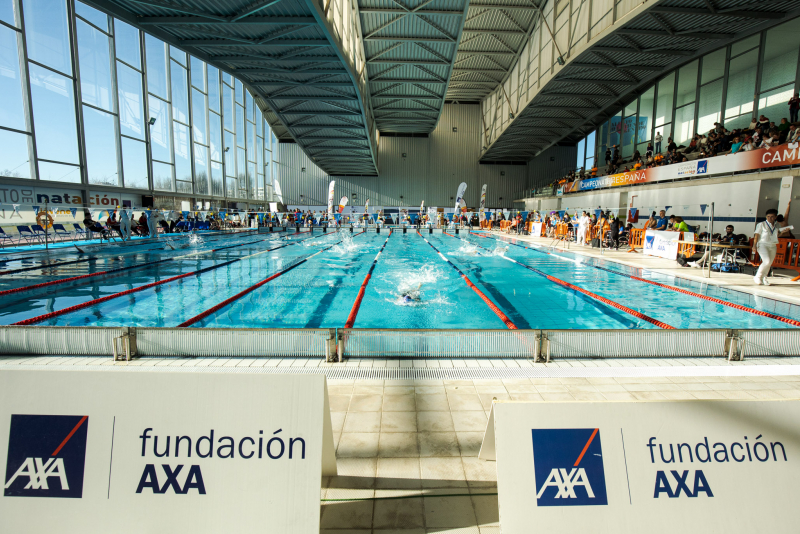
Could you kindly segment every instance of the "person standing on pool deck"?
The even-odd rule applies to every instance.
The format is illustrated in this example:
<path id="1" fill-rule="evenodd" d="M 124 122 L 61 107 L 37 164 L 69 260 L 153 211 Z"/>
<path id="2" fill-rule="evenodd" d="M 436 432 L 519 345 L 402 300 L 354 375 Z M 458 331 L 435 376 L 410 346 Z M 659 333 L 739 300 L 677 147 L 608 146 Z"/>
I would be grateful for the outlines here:
<path id="1" fill-rule="evenodd" d="M 131 239 L 131 231 L 130 218 L 127 211 L 123 208 L 118 207 L 120 230 L 121 236 L 123 241 Z"/>
<path id="2" fill-rule="evenodd" d="M 586 246 L 586 236 L 589 223 L 590 225 L 590 220 L 587 215 L 586 211 L 583 211 L 579 221 L 577 233 L 578 233 L 577 240 L 577 244 Z"/>
<path id="3" fill-rule="evenodd" d="M 149 209 L 145 212 L 147 216 L 147 225 L 150 238 L 158 238 L 156 212 Z"/>
<path id="4" fill-rule="evenodd" d="M 762 262 L 754 278 L 754 282 L 758 285 L 771 285 L 767 280 L 771 267 L 776 255 L 778 242 L 778 235 L 782 229 L 777 224 L 777 219 L 778 211 L 775 209 L 769 209 L 766 213 L 766 220 L 756 225 L 753 245 L 753 249 L 758 252 Z"/>

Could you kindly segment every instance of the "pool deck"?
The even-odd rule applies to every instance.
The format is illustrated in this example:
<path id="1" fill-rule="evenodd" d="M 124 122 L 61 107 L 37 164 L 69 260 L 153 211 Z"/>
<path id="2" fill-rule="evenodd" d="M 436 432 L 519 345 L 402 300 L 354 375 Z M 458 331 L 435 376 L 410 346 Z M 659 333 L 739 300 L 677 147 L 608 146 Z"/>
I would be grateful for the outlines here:
<path id="1" fill-rule="evenodd" d="M 263 372 L 266 366 L 288 373 L 300 367 L 315 367 L 322 373 L 349 370 L 355 375 L 364 370 L 399 367 L 436 370 L 459 367 L 485 369 L 528 367 L 541 376 L 528 378 L 458 380 L 440 379 L 399 380 L 342 378 L 327 381 L 339 476 L 322 478 L 321 534 L 500 534 L 495 464 L 477 458 L 493 399 L 550 402 L 599 402 L 722 399 L 771 400 L 800 399 L 800 358 L 752 359 L 730 364 L 723 359 L 565 360 L 544 365 L 522 360 L 355 360 L 333 365 L 316 360 L 200 358 L 196 359 L 147 358 L 126 363 L 114 363 L 110 358 L 0 357 L 0 369 L 25 368 L 76 370 L 116 369 L 125 372 Z"/>
<path id="2" fill-rule="evenodd" d="M 636 253 L 628 252 L 627 245 L 618 251 L 580 246 L 572 242 L 568 248 L 561 242 L 555 250 L 618 263 L 633 267 L 647 269 L 658 273 L 727 288 L 794 304 L 800 304 L 800 281 L 794 282 L 790 280 L 799 274 L 794 271 L 779 269 L 769 278 L 770 286 L 755 285 L 752 275 L 746 274 L 711 272 L 711 278 L 706 277 L 708 271 L 693 268 L 681 267 L 674 261 L 646 255 L 640 252 Z M 553 243 L 553 239 L 502 233 L 494 230 L 491 235 L 497 238 L 504 236 L 546 247 Z"/>

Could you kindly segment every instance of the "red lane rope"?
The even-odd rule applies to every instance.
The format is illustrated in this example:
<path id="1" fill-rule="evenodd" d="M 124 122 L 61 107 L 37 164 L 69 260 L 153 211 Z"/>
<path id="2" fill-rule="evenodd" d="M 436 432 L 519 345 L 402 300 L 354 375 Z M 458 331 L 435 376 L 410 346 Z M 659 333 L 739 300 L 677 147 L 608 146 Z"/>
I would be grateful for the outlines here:
<path id="1" fill-rule="evenodd" d="M 89 301 L 59 310 L 14 323 L 12 325 L 29 325 L 34 324 L 69 313 L 76 311 L 114 299 L 142 291 L 191 276 L 200 274 L 241 261 L 247 257 L 227 261 L 198 270 L 168 278 L 160 281 L 147 284 L 141 286 Z M 305 240 L 301 240 L 264 251 L 262 253 L 270 252 L 282 248 L 298 243 Z"/>
<path id="2" fill-rule="evenodd" d="M 108 270 L 51 281 L 2 291 L 0 291 L 0 296 L 18 293 L 61 284 L 115 273 L 149 267 L 161 263 L 174 261 L 187 257 L 184 256 L 150 262 L 142 265 L 137 265 Z M 226 249 L 261 242 L 267 240 L 264 239 L 212 249 L 194 254 L 195 255 L 207 254 Z"/>
<path id="3" fill-rule="evenodd" d="M 355 322 L 366 288 L 380 256 L 387 244 L 392 233 L 391 229 L 389 235 L 380 249 L 372 263 L 368 272 L 364 279 L 344 327 L 347 328 L 352 328 Z"/>
<path id="4" fill-rule="evenodd" d="M 301 260 L 238 293 L 207 310 L 189 319 L 178 325 L 178 329 L 188 327 L 202 320 L 239 299 L 278 277 L 290 271 L 309 260 L 312 257 L 320 253 L 333 247 L 336 243 L 317 252 Z"/>
<path id="5" fill-rule="evenodd" d="M 503 256 L 503 258 L 545 277 L 550 281 L 579 292 L 597 300 L 605 304 L 621 310 L 640 319 L 644 320 L 661 328 L 666 329 L 675 329 L 675 327 L 646 315 L 623 305 L 562 280 L 558 279 L 539 270 L 507 257 Z M 485 247 L 479 247 L 487 250 Z"/>
<path id="6" fill-rule="evenodd" d="M 726 306 L 760 316 L 766 317 L 786 323 L 796 327 L 800 327 L 800 321 L 788 318 L 768 312 L 733 303 L 716 298 L 694 292 L 674 286 L 657 282 L 595 265 L 590 265 L 594 268 L 660 287 Z M 503 242 L 545 254 L 550 255 L 550 253 L 514 243 L 503 241 Z M 478 234 L 474 234 L 480 237 L 488 237 Z M 489 237 L 488 238 L 497 240 L 497 239 Z"/>
<path id="7" fill-rule="evenodd" d="M 668 285 L 624 273 L 616 272 L 612 270 L 596 266 L 593 266 L 599 269 L 623 276 L 639 281 L 695 297 L 743 311 L 780 321 L 796 327 L 800 327 L 800 321 L 799 321 L 756 309 L 722 300 L 717 298 L 704 295 L 673 286 Z"/>
<path id="8" fill-rule="evenodd" d="M 519 329 L 480 289 L 478 289 L 471 281 L 459 268 L 448 259 L 434 246 L 420 234 L 419 230 L 417 230 L 418 235 L 427 243 L 453 268 L 458 272 L 465 281 L 469 287 L 475 291 L 478 295 L 487 305 L 506 325 L 510 329 Z"/>
<path id="9" fill-rule="evenodd" d="M 38 266 L 21 268 L 4 271 L 0 271 L 0 276 L 17 273 L 63 266 L 78 263 L 94 261 L 98 260 L 97 256 L 92 258 L 87 258 L 63 262 L 59 262 L 48 264 L 41 264 Z M 156 241 L 146 243 L 138 244 L 132 246 L 142 246 L 155 244 L 159 243 Z M 161 249 L 152 249 L 156 251 Z M 8 260 L 12 262 L 17 260 Z M 140 252 L 145 252 L 147 249 Z M 215 233 L 210 235 L 216 235 Z M 128 253 L 133 253 L 129 251 Z"/>

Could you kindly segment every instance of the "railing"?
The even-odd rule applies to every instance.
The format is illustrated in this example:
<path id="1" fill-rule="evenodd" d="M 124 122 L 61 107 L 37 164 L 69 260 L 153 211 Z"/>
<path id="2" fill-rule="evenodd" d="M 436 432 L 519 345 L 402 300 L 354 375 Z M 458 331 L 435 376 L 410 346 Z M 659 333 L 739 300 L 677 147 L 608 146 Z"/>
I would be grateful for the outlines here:
<path id="1" fill-rule="evenodd" d="M 247 329 L 9 326 L 0 328 L 0 356 L 112 356 L 127 360 L 133 357 L 323 359 L 336 362 L 337 354 L 346 359 L 522 359 L 545 362 L 563 358 L 648 358 L 725 357 L 733 361 L 748 357 L 800 356 L 800 337 L 796 329 L 742 330 L 735 329 L 671 330 L 645 329 L 617 330 L 441 330 L 361 329 L 326 328 L 318 329 Z"/>

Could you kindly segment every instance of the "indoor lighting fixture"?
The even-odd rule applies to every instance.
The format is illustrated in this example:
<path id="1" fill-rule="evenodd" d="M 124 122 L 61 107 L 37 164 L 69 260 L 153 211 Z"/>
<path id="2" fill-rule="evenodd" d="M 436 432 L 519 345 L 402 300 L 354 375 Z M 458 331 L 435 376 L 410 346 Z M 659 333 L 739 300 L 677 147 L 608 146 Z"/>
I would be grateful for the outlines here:
<path id="1" fill-rule="evenodd" d="M 151 117 L 148 122 L 151 126 L 155 124 L 157 119 L 155 117 Z"/>

